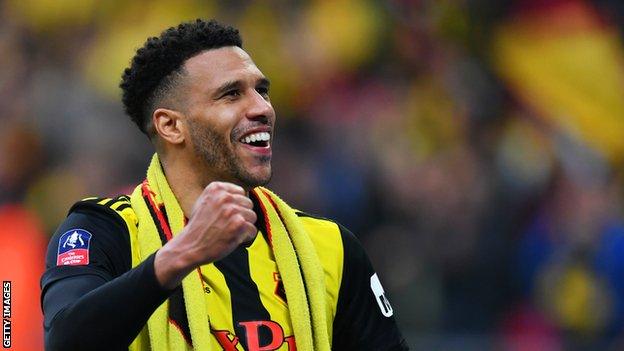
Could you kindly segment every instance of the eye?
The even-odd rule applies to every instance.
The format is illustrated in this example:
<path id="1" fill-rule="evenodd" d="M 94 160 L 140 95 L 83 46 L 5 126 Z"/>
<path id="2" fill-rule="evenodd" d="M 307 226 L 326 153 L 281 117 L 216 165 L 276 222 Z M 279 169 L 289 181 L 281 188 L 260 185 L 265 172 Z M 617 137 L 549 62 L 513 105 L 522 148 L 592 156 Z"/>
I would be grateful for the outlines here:
<path id="1" fill-rule="evenodd" d="M 258 87 L 257 86 L 256 91 L 266 99 L 270 98 L 269 97 L 269 88 L 267 87 Z"/>
<path id="2" fill-rule="evenodd" d="M 239 97 L 240 95 L 240 91 L 237 89 L 234 89 L 227 91 L 221 96 L 224 97 L 228 97 L 232 98 Z"/>

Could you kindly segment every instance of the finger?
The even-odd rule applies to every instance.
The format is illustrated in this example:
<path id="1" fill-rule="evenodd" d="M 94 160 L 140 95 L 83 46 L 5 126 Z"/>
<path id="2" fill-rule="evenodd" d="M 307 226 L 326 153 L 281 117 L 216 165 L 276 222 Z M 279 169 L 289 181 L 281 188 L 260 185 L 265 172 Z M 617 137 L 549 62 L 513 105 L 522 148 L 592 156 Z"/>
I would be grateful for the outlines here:
<path id="1" fill-rule="evenodd" d="M 247 209 L 243 209 L 238 213 L 241 215 L 242 215 L 245 221 L 250 223 L 253 224 L 256 222 L 257 218 L 257 216 L 255 212 L 251 210 Z"/>
<path id="2" fill-rule="evenodd" d="M 246 224 L 243 229 L 245 237 L 244 241 L 248 241 L 254 238 L 258 231 L 257 227 L 251 224 Z"/>
<path id="3" fill-rule="evenodd" d="M 251 222 L 246 219 L 242 213 L 238 213 L 240 214 L 235 215 L 230 222 L 230 227 L 233 233 L 236 233 L 236 235 L 247 235 L 251 231 L 257 231 L 256 227 Z"/>
<path id="4" fill-rule="evenodd" d="M 236 194 L 237 195 L 233 195 L 233 202 L 243 207 L 248 209 L 252 209 L 253 207 L 253 202 L 247 196 Z"/>
<path id="5" fill-rule="evenodd" d="M 232 183 L 215 181 L 216 182 L 212 182 L 203 190 L 213 191 L 213 189 L 220 190 L 224 190 L 230 193 L 236 194 L 245 195 L 245 189 L 240 186 Z"/>
<path id="6" fill-rule="evenodd" d="M 240 227 L 239 231 L 242 242 L 245 242 L 251 239 L 253 239 L 258 232 L 258 230 L 256 226 L 247 222 L 246 222 Z"/>

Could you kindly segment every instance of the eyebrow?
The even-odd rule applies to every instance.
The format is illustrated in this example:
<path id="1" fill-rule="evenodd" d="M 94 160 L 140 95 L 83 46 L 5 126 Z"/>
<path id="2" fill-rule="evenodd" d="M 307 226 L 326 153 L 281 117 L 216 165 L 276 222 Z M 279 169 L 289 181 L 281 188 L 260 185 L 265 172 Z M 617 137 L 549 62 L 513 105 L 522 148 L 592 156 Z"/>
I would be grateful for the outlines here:
<path id="1" fill-rule="evenodd" d="M 218 88 L 216 90 L 214 94 L 214 98 L 218 98 L 220 97 L 228 91 L 234 89 L 238 89 L 241 87 L 242 83 L 239 79 L 234 81 L 230 81 L 226 82 L 223 84 Z"/>
<path id="2" fill-rule="evenodd" d="M 216 90 L 213 96 L 217 99 L 227 92 L 233 89 L 240 89 L 243 84 L 241 80 L 234 80 L 232 81 L 228 81 L 223 84 L 218 88 Z M 266 88 L 270 87 L 270 80 L 265 77 L 263 77 L 257 80 L 256 86 L 266 87 Z"/>

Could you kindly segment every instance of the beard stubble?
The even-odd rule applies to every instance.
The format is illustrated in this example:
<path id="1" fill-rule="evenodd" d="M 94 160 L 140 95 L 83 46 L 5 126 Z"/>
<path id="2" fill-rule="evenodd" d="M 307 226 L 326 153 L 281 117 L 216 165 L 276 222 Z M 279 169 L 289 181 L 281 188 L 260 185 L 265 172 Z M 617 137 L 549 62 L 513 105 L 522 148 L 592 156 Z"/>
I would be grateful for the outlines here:
<path id="1" fill-rule="evenodd" d="M 266 177 L 261 178 L 250 173 L 244 166 L 241 161 L 225 142 L 223 136 L 220 134 L 209 125 L 203 125 L 195 121 L 189 120 L 190 134 L 191 140 L 193 144 L 194 152 L 205 162 L 205 166 L 212 171 L 213 174 L 226 176 L 232 178 L 242 186 L 249 188 L 266 185 L 269 181 L 271 177 L 271 173 Z M 234 129 L 231 135 L 236 135 L 236 129 Z M 270 162 L 267 157 L 263 162 Z M 231 140 L 232 145 L 237 140 Z"/>

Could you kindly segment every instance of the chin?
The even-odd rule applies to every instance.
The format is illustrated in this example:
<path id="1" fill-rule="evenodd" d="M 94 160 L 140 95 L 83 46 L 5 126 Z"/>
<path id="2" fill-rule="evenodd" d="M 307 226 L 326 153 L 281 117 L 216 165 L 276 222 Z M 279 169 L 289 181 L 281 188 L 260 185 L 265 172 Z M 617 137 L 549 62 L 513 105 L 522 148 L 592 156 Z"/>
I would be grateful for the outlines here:
<path id="1" fill-rule="evenodd" d="M 264 186 L 268 184 L 270 182 L 272 174 L 270 172 L 269 174 L 261 178 L 256 178 L 254 183 L 254 187 L 259 186 Z"/>
<path id="2" fill-rule="evenodd" d="M 238 177 L 237 177 L 242 186 L 246 188 L 251 189 L 258 186 L 263 186 L 269 183 L 272 176 L 272 172 L 270 166 L 268 169 L 257 172 L 245 172 Z"/>

